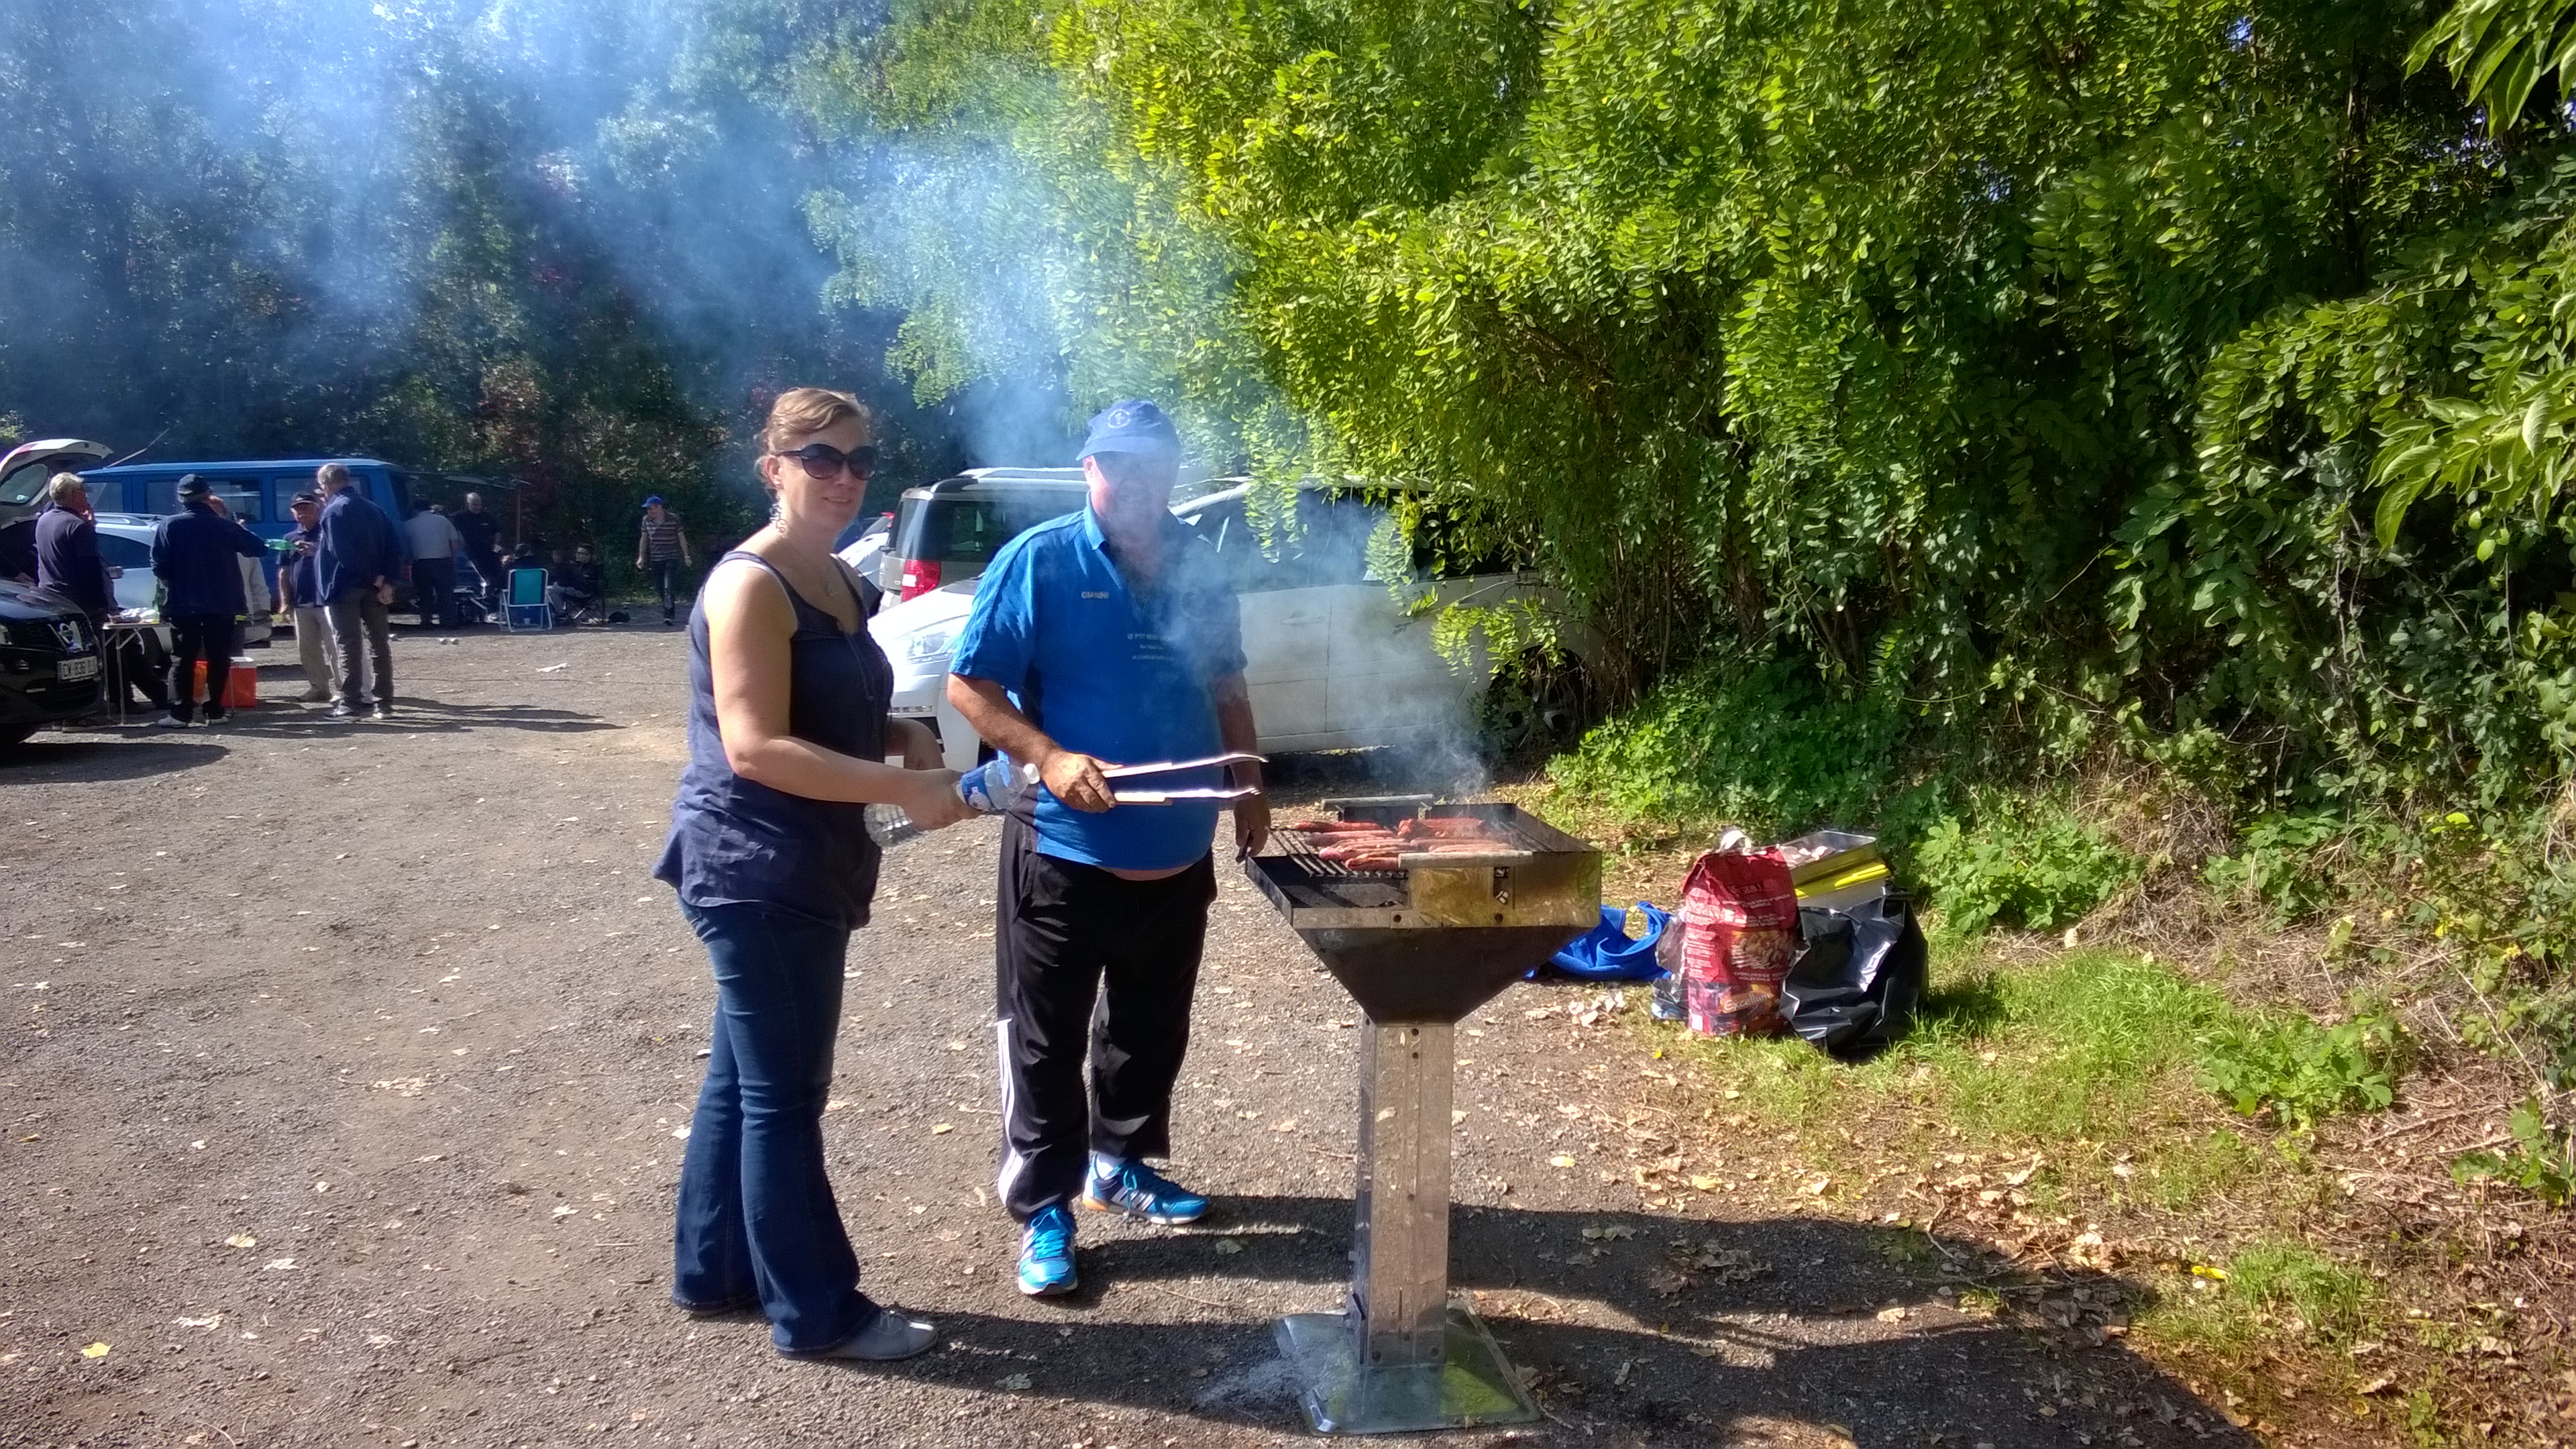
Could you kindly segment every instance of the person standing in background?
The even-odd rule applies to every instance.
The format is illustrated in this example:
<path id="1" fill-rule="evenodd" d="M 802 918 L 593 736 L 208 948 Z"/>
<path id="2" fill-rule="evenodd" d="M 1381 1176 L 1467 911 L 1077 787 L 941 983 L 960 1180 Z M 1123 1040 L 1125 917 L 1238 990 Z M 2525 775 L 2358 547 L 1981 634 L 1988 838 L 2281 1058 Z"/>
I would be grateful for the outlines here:
<path id="1" fill-rule="evenodd" d="M 461 554 L 477 575 L 477 594 L 487 614 L 495 610 L 503 583 L 498 542 L 501 527 L 496 517 L 484 510 L 482 495 L 470 491 L 464 497 L 464 509 L 450 520 L 458 536 Z"/>
<path id="2" fill-rule="evenodd" d="M 113 580 L 120 574 L 103 561 L 83 480 L 75 473 L 55 473 L 47 487 L 48 506 L 36 520 L 34 576 L 38 586 L 59 593 L 83 610 L 101 639 L 109 675 L 106 685 L 110 702 L 121 712 L 131 690 L 140 690 L 156 709 L 168 714 L 172 705 L 161 671 L 153 669 L 139 633 L 124 632 L 110 649 L 106 623 L 117 610 Z"/>
<path id="3" fill-rule="evenodd" d="M 430 504 L 418 509 L 405 525 L 413 590 L 422 628 L 452 626 L 454 622 L 455 559 L 462 542 L 460 534 L 439 505 Z"/>
<path id="4" fill-rule="evenodd" d="M 650 574 L 660 603 L 665 628 L 675 627 L 675 610 L 681 571 L 694 566 L 686 537 L 674 515 L 669 512 L 659 494 L 646 498 L 635 567 Z"/>
<path id="5" fill-rule="evenodd" d="M 196 663 L 204 663 L 207 698 L 203 719 L 210 725 L 224 721 L 227 712 L 224 702 L 237 636 L 237 625 L 248 604 L 240 560 L 262 558 L 267 545 L 237 520 L 201 477 L 192 473 L 180 479 L 176 489 L 183 511 L 159 522 L 152 547 L 153 568 L 167 590 L 164 616 L 172 627 L 174 640 L 169 682 L 170 711 L 157 725 L 182 729 L 193 722 Z"/>
<path id="6" fill-rule="evenodd" d="M 279 569 L 279 612 L 293 627 L 309 690 L 300 698 L 305 702 L 324 702 L 335 696 L 338 674 L 316 570 L 321 494 L 308 490 L 296 494 L 288 506 L 295 525 L 284 538 L 290 549 Z"/>
<path id="7" fill-rule="evenodd" d="M 328 712 L 331 718 L 354 719 L 371 703 L 374 719 L 390 720 L 393 694 L 389 609 L 403 564 L 397 530 L 383 511 L 361 494 L 348 467 L 337 462 L 323 465 L 316 477 L 326 501 L 320 513 L 315 572 L 338 664 L 338 699 Z M 365 666 L 373 665 L 372 682 Z"/>

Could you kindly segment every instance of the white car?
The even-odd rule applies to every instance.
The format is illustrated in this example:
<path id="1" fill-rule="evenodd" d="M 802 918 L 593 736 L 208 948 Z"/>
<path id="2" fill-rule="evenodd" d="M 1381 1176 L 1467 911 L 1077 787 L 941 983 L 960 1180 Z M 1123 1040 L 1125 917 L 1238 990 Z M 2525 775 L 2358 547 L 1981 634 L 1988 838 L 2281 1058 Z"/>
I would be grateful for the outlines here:
<path id="1" fill-rule="evenodd" d="M 838 556 L 851 567 L 860 578 L 873 583 L 878 580 L 882 559 L 891 537 L 893 516 L 889 514 L 880 516 L 868 522 L 854 541 L 839 551 Z"/>
<path id="2" fill-rule="evenodd" d="M 114 574 L 112 582 L 119 611 L 154 609 L 160 600 L 160 582 L 152 569 L 151 548 L 160 519 L 151 515 L 100 513 L 93 515 L 102 556 Z M 263 646 L 270 642 L 273 599 L 268 580 L 267 559 L 244 558 L 240 561 L 248 610 L 238 636 L 242 647 Z"/>
<path id="3" fill-rule="evenodd" d="M 1173 512 L 1210 539 L 1232 576 L 1240 603 L 1248 688 L 1262 754 L 1387 746 L 1470 743 L 1476 702 L 1492 678 L 1492 664 L 1477 654 L 1456 670 L 1432 646 L 1432 628 L 1444 605 L 1557 607 L 1557 597 L 1529 572 L 1500 570 L 1437 578 L 1416 567 L 1418 607 L 1403 607 L 1369 563 L 1369 541 L 1387 519 L 1386 511 L 1352 487 L 1315 481 L 1296 490 L 1299 538 L 1266 552 L 1257 537 L 1250 489 L 1238 487 L 1174 505 Z M 932 721 L 951 769 L 975 764 L 981 743 L 945 699 L 954 641 L 971 611 L 977 581 L 971 579 L 886 605 L 869 626 L 895 669 L 894 715 Z"/>

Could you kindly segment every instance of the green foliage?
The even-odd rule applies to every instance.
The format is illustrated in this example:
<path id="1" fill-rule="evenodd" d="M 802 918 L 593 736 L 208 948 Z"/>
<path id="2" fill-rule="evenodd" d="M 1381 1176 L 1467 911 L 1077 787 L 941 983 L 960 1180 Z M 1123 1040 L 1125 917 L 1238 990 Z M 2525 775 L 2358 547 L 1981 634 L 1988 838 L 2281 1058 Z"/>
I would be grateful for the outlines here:
<path id="1" fill-rule="evenodd" d="M 2140 864 L 2061 801 L 1981 792 L 1971 818 L 1943 817 L 1915 844 L 1910 859 L 1947 928 L 1974 936 L 1995 923 L 2050 930 L 2077 920 L 2139 874 Z"/>
<path id="2" fill-rule="evenodd" d="M 2576 57 L 2576 24 L 2569 23 L 2576 6 L 2571 0 L 2460 0 L 2420 38 L 2407 59 L 2410 73 L 2439 55 L 2474 103 L 2485 109 L 2489 134 L 2502 134 L 2520 118 L 2528 99 L 2538 84 L 2554 77 L 2563 78 Z"/>
<path id="3" fill-rule="evenodd" d="M 2276 924 L 2285 926 L 2312 915 L 2337 896 L 2338 884 L 2327 867 L 2325 848 L 2345 834 L 2343 819 L 2327 812 L 2268 813 L 2241 829 L 2235 853 L 2210 858 L 2203 867 L 2204 880 L 2221 891 L 2254 899 L 2269 907 Z"/>
<path id="4" fill-rule="evenodd" d="M 1804 661 L 1786 657 L 1743 664 L 1715 662 L 1667 681 L 1639 707 L 1587 734 L 1578 749 L 1553 765 L 1559 783 L 1637 817 L 1696 824 L 1734 822 L 1761 838 L 1778 838 L 1817 826 L 1871 820 L 1896 771 L 1902 717 L 1883 699 L 1842 697 Z"/>
<path id="5" fill-rule="evenodd" d="M 2339 1113 L 2381 1111 L 2393 1102 L 2395 1082 L 2403 1067 L 2404 1038 L 2393 1017 L 2366 1014 L 2327 1029 L 2306 1016 L 2279 1015 L 2234 1021 L 2205 1038 L 2202 1083 L 2229 1101 L 2248 1118 L 2268 1112 L 2286 1126 L 2301 1131 L 2311 1130 L 2319 1118 Z"/>
<path id="6" fill-rule="evenodd" d="M 2550 1206 L 2564 1208 L 2576 1199 L 2576 1128 L 2552 1129 L 2537 1101 L 2527 1101 L 2515 1108 L 2508 1121 L 2514 1144 L 2504 1151 L 2482 1150 L 2464 1154 L 2452 1162 L 2452 1173 L 2458 1181 L 2491 1180 L 2524 1190 Z"/>

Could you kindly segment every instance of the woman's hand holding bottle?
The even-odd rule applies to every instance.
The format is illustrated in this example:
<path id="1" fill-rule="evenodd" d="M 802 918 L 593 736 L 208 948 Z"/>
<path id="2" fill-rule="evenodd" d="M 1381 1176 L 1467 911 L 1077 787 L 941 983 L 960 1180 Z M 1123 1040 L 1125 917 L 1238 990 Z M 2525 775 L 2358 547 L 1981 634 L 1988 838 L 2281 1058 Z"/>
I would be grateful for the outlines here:
<path id="1" fill-rule="evenodd" d="M 951 770 L 934 769 L 930 770 L 907 770 L 904 775 L 904 798 L 894 801 L 916 827 L 926 830 L 942 828 L 973 817 L 977 812 L 968 805 L 958 789 L 959 773 Z"/>

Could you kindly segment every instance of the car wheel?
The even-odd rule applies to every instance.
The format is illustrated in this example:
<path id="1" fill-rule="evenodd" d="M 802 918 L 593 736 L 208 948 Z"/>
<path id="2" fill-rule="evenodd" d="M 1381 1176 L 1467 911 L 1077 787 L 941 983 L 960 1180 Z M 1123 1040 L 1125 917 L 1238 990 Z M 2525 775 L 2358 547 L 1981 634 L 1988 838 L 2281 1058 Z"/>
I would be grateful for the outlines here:
<path id="1" fill-rule="evenodd" d="M 1574 742 L 1589 721 L 1589 683 L 1579 660 L 1569 657 L 1550 662 L 1542 651 L 1531 650 L 1511 669 L 1498 672 L 1486 693 L 1481 712 L 1487 753 L 1500 764 L 1535 764 Z"/>

